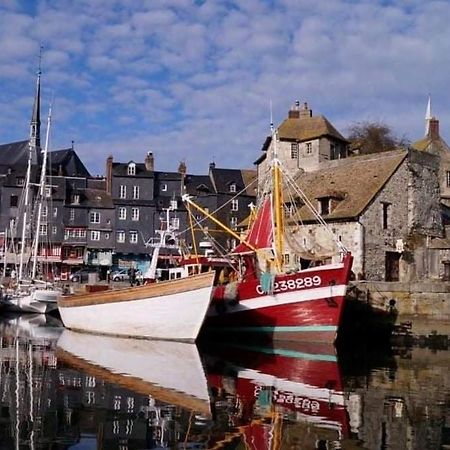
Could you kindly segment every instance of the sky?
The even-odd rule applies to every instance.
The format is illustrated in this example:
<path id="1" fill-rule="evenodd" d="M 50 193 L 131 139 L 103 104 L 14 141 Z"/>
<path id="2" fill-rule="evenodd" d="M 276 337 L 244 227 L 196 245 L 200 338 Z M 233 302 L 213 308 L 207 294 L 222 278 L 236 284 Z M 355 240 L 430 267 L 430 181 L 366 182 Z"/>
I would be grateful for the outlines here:
<path id="1" fill-rule="evenodd" d="M 42 92 L 42 141 L 45 136 L 45 125 L 49 104 L 53 100 L 50 150 L 73 147 L 93 175 L 105 174 L 105 159 L 111 154 L 117 162 L 143 162 L 148 150 L 155 154 L 155 170 L 176 171 L 180 161 L 185 161 L 189 173 L 205 174 L 211 161 L 224 168 L 252 168 L 270 128 L 271 108 L 275 125 L 281 123 L 296 100 L 307 102 L 315 115 L 324 115 L 346 137 L 352 124 L 368 121 L 387 124 L 396 136 L 413 142 L 424 136 L 426 108 L 429 94 L 432 100 L 432 112 L 440 121 L 441 136 L 450 141 L 450 90 L 448 86 L 450 71 L 450 1 L 433 0 L 138 0 L 0 0 L 0 144 L 27 139 L 41 46 Z"/>

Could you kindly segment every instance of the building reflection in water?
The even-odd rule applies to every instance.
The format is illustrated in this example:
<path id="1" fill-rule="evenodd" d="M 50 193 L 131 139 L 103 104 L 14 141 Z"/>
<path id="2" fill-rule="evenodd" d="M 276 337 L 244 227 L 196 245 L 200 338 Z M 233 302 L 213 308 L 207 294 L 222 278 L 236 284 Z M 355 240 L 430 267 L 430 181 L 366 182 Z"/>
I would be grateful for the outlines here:
<path id="1" fill-rule="evenodd" d="M 425 349 L 413 349 L 401 354 L 377 356 L 366 352 L 336 355 L 333 347 L 312 344 L 269 347 L 244 346 L 232 344 L 201 347 L 200 353 L 196 345 L 95 336 L 64 330 L 58 320 L 42 316 L 10 316 L 1 320 L 0 437 L 0 448 L 68 448 L 82 444 L 81 448 L 130 450 L 149 448 L 299 449 L 378 448 L 395 449 L 418 448 L 445 448 L 449 434 L 449 408 L 448 351 L 432 352 Z"/>

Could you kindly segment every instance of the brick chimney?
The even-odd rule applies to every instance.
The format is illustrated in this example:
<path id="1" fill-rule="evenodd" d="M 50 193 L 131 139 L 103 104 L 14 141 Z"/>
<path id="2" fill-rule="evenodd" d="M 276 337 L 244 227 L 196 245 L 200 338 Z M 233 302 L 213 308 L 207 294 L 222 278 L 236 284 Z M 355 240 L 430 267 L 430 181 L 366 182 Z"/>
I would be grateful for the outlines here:
<path id="1" fill-rule="evenodd" d="M 148 151 L 146 156 L 145 159 L 145 167 L 147 171 L 154 171 L 154 157 L 152 152 L 150 151 Z"/>
<path id="2" fill-rule="evenodd" d="M 439 120 L 433 117 L 429 121 L 428 137 L 432 140 L 436 140 L 440 138 L 439 133 Z"/>
<path id="3" fill-rule="evenodd" d="M 112 173 L 113 157 L 111 154 L 106 160 L 106 191 L 110 196 L 112 193 Z"/>
<path id="4" fill-rule="evenodd" d="M 304 102 L 304 103 L 299 113 L 300 114 L 300 118 L 308 118 L 312 117 L 312 111 L 308 106 L 307 102 Z"/>
<path id="5" fill-rule="evenodd" d="M 291 108 L 288 113 L 288 118 L 299 118 L 300 116 L 300 102 L 297 100 L 293 106 Z"/>

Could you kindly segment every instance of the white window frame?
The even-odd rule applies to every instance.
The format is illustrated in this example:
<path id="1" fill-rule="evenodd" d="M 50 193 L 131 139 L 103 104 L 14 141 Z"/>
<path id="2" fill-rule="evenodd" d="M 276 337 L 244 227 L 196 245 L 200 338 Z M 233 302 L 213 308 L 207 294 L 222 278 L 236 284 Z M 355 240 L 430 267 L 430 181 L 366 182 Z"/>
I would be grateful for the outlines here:
<path id="1" fill-rule="evenodd" d="M 73 208 L 71 208 L 69 213 L 70 215 L 69 219 L 70 221 L 74 221 L 75 219 L 75 209 Z"/>
<path id="2" fill-rule="evenodd" d="M 57 226 L 53 225 L 52 228 L 52 233 L 53 235 L 57 234 Z"/>
<path id="3" fill-rule="evenodd" d="M 120 185 L 119 188 L 119 198 L 124 199 L 126 198 L 127 186 L 125 185 Z"/>
<path id="4" fill-rule="evenodd" d="M 133 230 L 129 232 L 129 242 L 132 244 L 137 244 L 138 242 L 138 232 Z"/>
<path id="5" fill-rule="evenodd" d="M 101 232 L 98 230 L 91 230 L 91 241 L 100 241 L 101 236 Z"/>
<path id="6" fill-rule="evenodd" d="M 90 223 L 97 224 L 99 224 L 101 220 L 101 216 L 100 212 L 96 211 L 91 211 L 90 214 Z"/>
<path id="7" fill-rule="evenodd" d="M 163 192 L 167 192 L 168 188 L 167 183 L 163 183 L 161 186 L 161 191 Z"/>
<path id="8" fill-rule="evenodd" d="M 233 215 L 230 219 L 230 224 L 232 228 L 236 228 L 238 224 L 238 218 L 234 216 Z"/>
<path id="9" fill-rule="evenodd" d="M 231 202 L 231 211 L 238 211 L 239 209 L 239 203 L 238 199 L 232 199 Z"/>
<path id="10" fill-rule="evenodd" d="M 51 188 L 50 186 L 46 186 L 45 189 L 45 197 L 47 198 L 51 197 Z"/>
<path id="11" fill-rule="evenodd" d="M 133 187 L 133 199 L 139 199 L 140 197 L 140 187 L 135 185 Z"/>
<path id="12" fill-rule="evenodd" d="M 134 221 L 139 221 L 140 213 L 140 211 L 138 207 L 132 207 L 131 210 L 131 220 Z"/>
<path id="13" fill-rule="evenodd" d="M 53 216 L 55 219 L 58 215 L 58 207 L 54 207 L 53 210 Z"/>
<path id="14" fill-rule="evenodd" d="M 41 211 L 41 218 L 47 218 L 48 216 L 48 209 L 47 205 L 43 205 Z"/>
<path id="15" fill-rule="evenodd" d="M 125 207 L 119 207 L 118 210 L 118 219 L 121 220 L 126 220 L 127 216 L 127 208 Z"/>
<path id="16" fill-rule="evenodd" d="M 446 171 L 446 187 L 450 187 L 450 171 Z"/>
<path id="17" fill-rule="evenodd" d="M 48 232 L 48 229 L 47 224 L 40 224 L 39 233 L 40 236 L 47 236 Z"/>
<path id="18" fill-rule="evenodd" d="M 118 230 L 116 233 L 116 241 L 119 243 L 125 243 L 126 235 L 125 236 L 125 231 L 121 230 Z"/>
<path id="19" fill-rule="evenodd" d="M 229 188 L 229 192 L 232 193 L 236 193 L 236 185 L 237 184 L 234 183 L 230 184 Z"/>
<path id="20" fill-rule="evenodd" d="M 127 174 L 133 176 L 136 174 L 136 164 L 134 163 L 130 163 L 128 166 L 127 170 Z"/>
<path id="21" fill-rule="evenodd" d="M 298 159 L 299 155 L 299 147 L 298 142 L 292 142 L 291 145 L 291 159 Z"/>

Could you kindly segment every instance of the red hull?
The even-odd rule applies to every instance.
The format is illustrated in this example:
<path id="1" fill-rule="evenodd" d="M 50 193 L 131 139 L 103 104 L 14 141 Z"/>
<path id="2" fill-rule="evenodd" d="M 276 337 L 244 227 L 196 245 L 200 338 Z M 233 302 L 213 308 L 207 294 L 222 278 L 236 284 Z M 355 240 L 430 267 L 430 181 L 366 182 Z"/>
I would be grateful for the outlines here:
<path id="1" fill-rule="evenodd" d="M 340 323 L 344 306 L 346 289 L 350 276 L 352 257 L 348 254 L 341 265 L 318 266 L 315 270 L 307 270 L 292 274 L 276 276 L 273 293 L 269 294 L 263 292 L 258 279 L 239 282 L 237 289 L 237 301 L 214 300 L 209 310 L 204 329 L 207 334 L 224 334 L 235 335 L 236 333 L 249 335 L 258 334 L 275 341 L 304 341 L 333 343 L 336 338 Z"/>
<path id="2" fill-rule="evenodd" d="M 220 399 L 233 395 L 236 401 L 227 404 L 240 404 L 239 415 L 231 413 L 228 424 L 241 429 L 245 438 L 252 437 L 253 442 L 260 441 L 260 449 L 267 448 L 264 444 L 268 444 L 267 423 L 254 421 L 263 418 L 273 418 L 275 414 L 280 414 L 288 419 L 317 427 L 319 436 L 321 429 L 333 433 L 333 439 L 341 439 L 348 435 L 348 417 L 344 402 L 344 395 L 340 371 L 333 346 L 315 348 L 294 344 L 289 348 L 261 348 L 257 350 L 229 345 L 218 352 L 217 359 L 207 357 L 207 370 L 209 383 L 221 406 Z M 217 363 L 220 370 L 215 369 Z"/>

